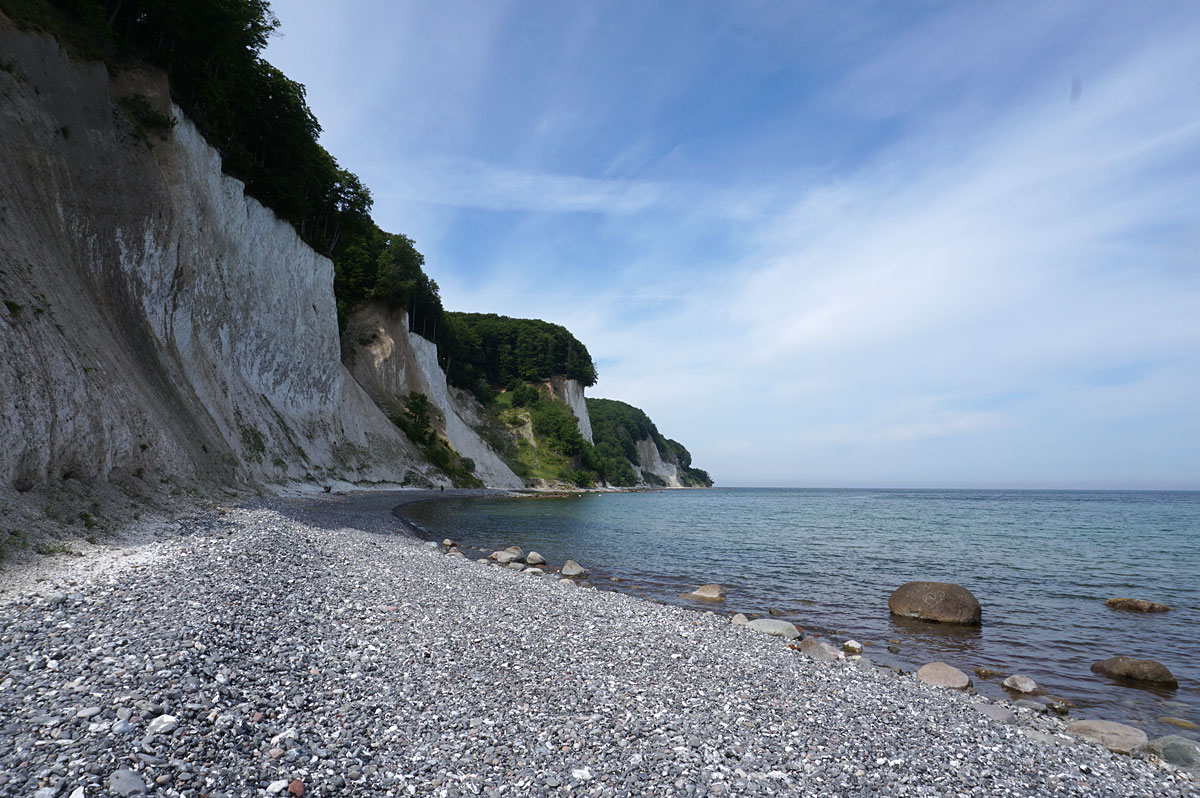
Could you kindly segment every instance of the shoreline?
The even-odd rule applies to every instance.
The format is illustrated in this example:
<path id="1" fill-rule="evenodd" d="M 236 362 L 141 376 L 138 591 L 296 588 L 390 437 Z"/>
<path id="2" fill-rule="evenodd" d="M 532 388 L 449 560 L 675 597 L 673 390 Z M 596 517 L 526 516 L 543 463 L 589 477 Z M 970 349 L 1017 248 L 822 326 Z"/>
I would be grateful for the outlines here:
<path id="1" fill-rule="evenodd" d="M 66 596 L 0 598 L 2 683 L 12 700 L 0 704 L 0 794 L 27 794 L 52 785 L 61 796 L 128 770 L 155 794 L 180 795 L 203 787 L 212 794 L 260 795 L 299 779 L 313 795 L 390 794 L 412 788 L 419 794 L 477 794 L 508 787 L 508 794 L 777 794 L 929 791 L 974 794 L 1192 794 L 1197 786 L 1150 762 L 1119 756 L 1064 735 L 1060 721 L 1019 712 L 1015 724 L 996 724 L 975 710 L 984 701 L 934 690 L 908 678 L 806 659 L 773 638 L 731 625 L 727 618 L 646 601 L 626 594 L 578 588 L 446 556 L 397 531 L 391 509 L 441 495 L 386 491 L 351 495 L 269 499 L 196 519 L 180 537 L 155 543 L 156 555 L 123 569 L 77 582 Z M 65 775 L 38 765 L 71 750 Z"/>

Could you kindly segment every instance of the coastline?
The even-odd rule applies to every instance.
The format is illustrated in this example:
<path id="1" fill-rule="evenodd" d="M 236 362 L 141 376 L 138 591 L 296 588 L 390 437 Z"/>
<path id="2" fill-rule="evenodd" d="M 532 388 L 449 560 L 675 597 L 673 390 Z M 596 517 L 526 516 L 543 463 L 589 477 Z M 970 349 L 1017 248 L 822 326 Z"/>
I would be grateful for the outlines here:
<path id="1" fill-rule="evenodd" d="M 477 794 L 507 788 L 509 794 L 845 794 L 865 791 L 1109 795 L 1193 794 L 1195 785 L 1150 762 L 1116 755 L 1063 734 L 1059 720 L 1020 712 L 1014 724 L 998 724 L 979 713 L 977 699 L 924 686 L 910 678 L 806 659 L 773 638 L 730 625 L 728 618 L 536 578 L 447 556 L 397 531 L 391 508 L 442 495 L 390 492 L 271 499 L 195 519 L 178 538 L 153 543 L 156 555 L 66 587 L 65 595 L 0 599 L 5 695 L 17 697 L 0 705 L 0 795 L 53 787 L 56 795 L 106 781 L 125 769 L 163 796 L 197 790 L 256 796 L 300 782 L 313 794 Z M 62 749 L 73 753 L 60 775 L 47 767 Z"/>

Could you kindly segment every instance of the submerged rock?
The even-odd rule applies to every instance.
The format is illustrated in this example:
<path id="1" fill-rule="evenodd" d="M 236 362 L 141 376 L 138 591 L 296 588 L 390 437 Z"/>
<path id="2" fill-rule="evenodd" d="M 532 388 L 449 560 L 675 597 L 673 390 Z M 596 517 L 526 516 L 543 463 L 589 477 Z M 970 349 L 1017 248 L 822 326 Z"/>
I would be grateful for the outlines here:
<path id="1" fill-rule="evenodd" d="M 1008 676 L 1007 672 L 981 667 L 976 667 L 973 672 L 982 679 L 989 679 L 997 677 Z"/>
<path id="2" fill-rule="evenodd" d="M 981 606 L 976 598 L 966 589 L 956 584 L 936 582 L 909 582 L 897 589 L 889 599 L 889 609 L 893 615 L 942 623 L 977 625 L 981 624 Z"/>
<path id="3" fill-rule="evenodd" d="M 1101 720 L 1081 720 L 1068 724 L 1068 731 L 1082 738 L 1099 744 L 1117 753 L 1127 754 L 1148 742 L 1147 736 L 1143 731 L 1123 724 Z"/>
<path id="4" fill-rule="evenodd" d="M 561 569 L 562 575 L 568 577 L 583 576 L 589 574 L 589 571 L 572 559 L 568 559 Z"/>
<path id="5" fill-rule="evenodd" d="M 1163 664 L 1153 660 L 1138 660 L 1122 656 L 1117 656 L 1095 664 L 1091 666 L 1092 672 L 1106 675 L 1110 677 L 1170 688 L 1178 688 L 1178 682 L 1176 678 Z"/>
<path id="6" fill-rule="evenodd" d="M 1002 682 L 1002 687 L 1008 690 L 1019 693 L 1028 694 L 1038 694 L 1046 692 L 1031 678 L 1023 675 L 1011 675 Z"/>
<path id="7" fill-rule="evenodd" d="M 790 640 L 800 636 L 800 630 L 793 624 L 787 621 L 767 618 L 761 618 L 748 622 L 746 625 L 750 628 L 768 635 L 783 637 Z"/>
<path id="8" fill-rule="evenodd" d="M 932 686 L 950 689 L 965 690 L 972 685 L 971 679 L 962 671 L 944 662 L 938 661 L 924 665 L 917 672 L 917 678 L 921 681 Z"/>
<path id="9" fill-rule="evenodd" d="M 863 651 L 863 645 L 854 640 L 849 640 L 844 643 L 843 644 L 842 648 L 845 653 L 852 655 L 861 655 Z"/>
<path id="10" fill-rule="evenodd" d="M 1169 716 L 1158 717 L 1158 721 L 1181 728 L 1192 730 L 1200 729 L 1200 726 L 1193 722 L 1185 719 Z"/>
<path id="11" fill-rule="evenodd" d="M 681 597 L 709 601 L 723 601 L 727 590 L 717 584 L 707 584 L 696 588 L 692 592 L 680 594 Z"/>
<path id="12" fill-rule="evenodd" d="M 1122 598 L 1110 598 L 1104 603 L 1109 607 L 1113 609 L 1121 610 L 1140 613 L 1158 613 L 1171 611 L 1170 608 L 1162 604 L 1142 599 Z"/>

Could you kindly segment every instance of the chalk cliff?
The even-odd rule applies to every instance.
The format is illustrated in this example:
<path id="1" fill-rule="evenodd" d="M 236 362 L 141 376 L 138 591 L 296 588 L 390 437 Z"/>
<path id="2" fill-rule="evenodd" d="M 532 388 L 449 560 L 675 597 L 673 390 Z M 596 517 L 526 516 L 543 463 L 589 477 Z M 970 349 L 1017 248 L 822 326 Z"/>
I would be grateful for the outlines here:
<path id="1" fill-rule="evenodd" d="M 578 380 L 561 377 L 553 377 L 548 384 L 553 395 L 568 406 L 576 417 L 580 434 L 590 443 L 594 443 L 592 429 L 584 392 L 584 387 Z"/>
<path id="2" fill-rule="evenodd" d="M 102 481 L 115 471 L 164 474 L 203 481 L 259 484 L 304 479 L 402 480 L 412 470 L 441 481 L 342 366 L 332 287 L 333 265 L 303 243 L 292 228 L 244 192 L 241 182 L 222 174 L 218 155 L 170 102 L 164 78 L 156 72 L 126 72 L 111 80 L 103 64 L 74 64 L 50 36 L 20 32 L 0 14 L 0 49 L 8 68 L 0 71 L 0 355 L 0 487 L 20 490 L 69 477 Z M 121 110 L 120 99 L 137 95 L 177 121 L 173 130 L 144 142 Z"/>

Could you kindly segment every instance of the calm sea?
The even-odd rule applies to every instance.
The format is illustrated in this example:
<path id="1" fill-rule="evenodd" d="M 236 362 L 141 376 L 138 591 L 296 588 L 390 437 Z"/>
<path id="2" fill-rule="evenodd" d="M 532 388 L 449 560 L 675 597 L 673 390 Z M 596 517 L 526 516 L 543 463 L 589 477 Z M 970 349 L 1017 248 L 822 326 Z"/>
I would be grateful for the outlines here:
<path id="1" fill-rule="evenodd" d="M 1186 732 L 1159 722 L 1161 715 L 1200 721 L 1200 492 L 717 489 L 525 499 L 449 500 L 411 506 L 402 511 L 434 540 L 453 536 L 481 555 L 512 544 L 539 551 L 555 566 L 571 557 L 591 569 L 593 585 L 700 608 L 677 594 L 714 581 L 729 589 L 727 600 L 710 608 L 723 613 L 776 611 L 804 628 L 839 642 L 849 637 L 871 643 L 866 652 L 874 661 L 913 670 L 928 661 L 945 660 L 969 673 L 978 666 L 1029 675 L 1051 692 L 1077 704 L 1072 715 L 1135 723 L 1152 735 Z M 968 587 L 983 604 L 983 626 L 975 631 L 897 619 L 889 615 L 887 601 L 895 587 L 912 580 L 948 581 Z M 1154 691 L 1119 685 L 1089 671 L 1093 662 L 1118 655 L 1160 660 L 1179 678 L 1179 690 Z M 1142 615 L 1110 610 L 1103 603 L 1109 597 L 1145 598 L 1172 606 L 1170 613 Z M 972 676 L 981 693 L 1003 695 L 997 684 Z"/>

